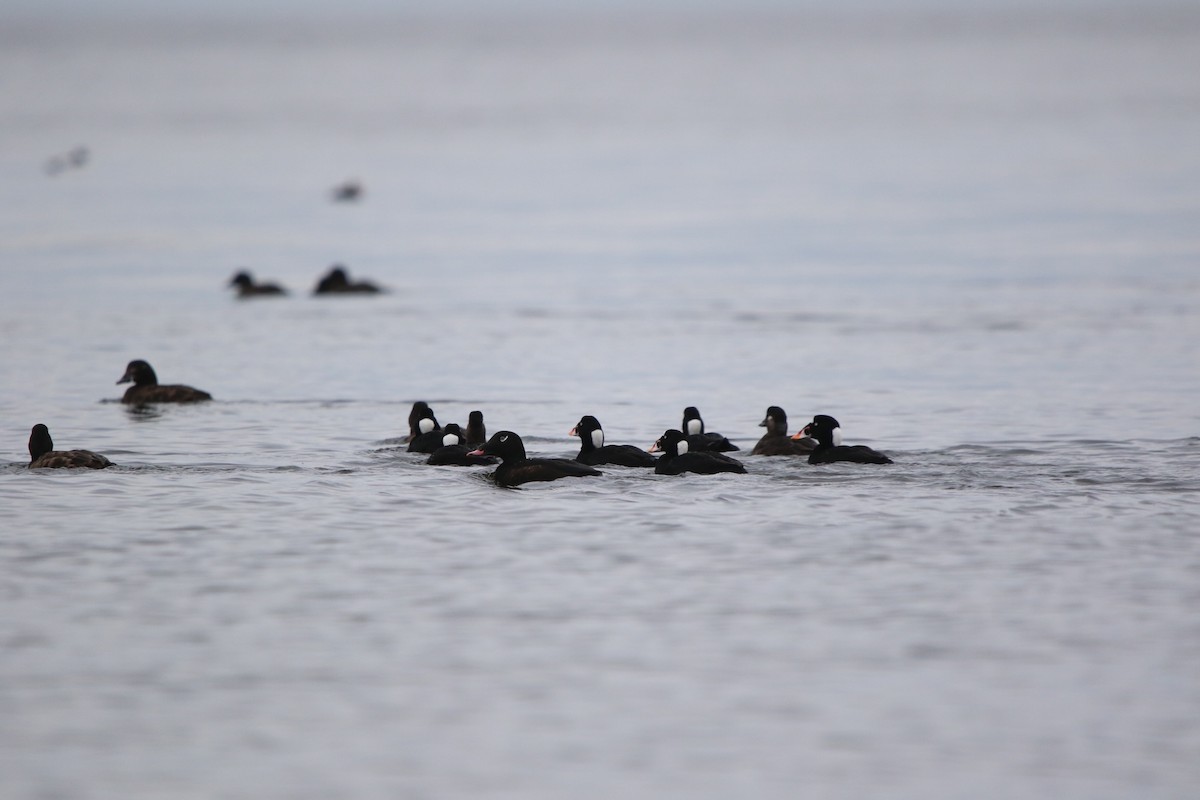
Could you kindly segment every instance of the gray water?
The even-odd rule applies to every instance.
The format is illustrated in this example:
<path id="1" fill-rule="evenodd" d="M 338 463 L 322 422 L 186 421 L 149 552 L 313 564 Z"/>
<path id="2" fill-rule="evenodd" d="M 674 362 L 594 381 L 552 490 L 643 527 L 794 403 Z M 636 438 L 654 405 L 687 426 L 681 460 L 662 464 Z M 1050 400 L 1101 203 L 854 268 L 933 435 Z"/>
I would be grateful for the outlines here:
<path id="1" fill-rule="evenodd" d="M 1200 13 L 1167 7 L 1012 12 L 979 7 L 971 11 L 607 13 L 302 18 L 20 18 L 0 29 L 0 443 L 0 797 L 17 798 L 1194 797 L 1200 784 L 1200 410 Z M 480 469 L 432 468 L 394 446 L 413 400 L 429 400 L 444 423 L 483 409 L 490 429 L 518 431 L 534 454 L 573 454 L 567 431 L 583 413 L 598 415 L 613 442 L 648 445 L 691 404 L 740 445 L 749 474 L 669 478 L 613 467 L 602 477 L 498 490 Z M 837 415 L 848 440 L 888 451 L 894 466 L 830 465 L 748 456 L 767 405 L 783 405 L 795 430 L 816 412 Z M 205 406 L 128 410 L 113 384 L 133 357 L 217 397 Z M 60 449 L 93 448 L 120 465 L 105 471 L 27 471 L 24 444 L 35 422 L 48 424 Z M 307 291 L 334 260 L 392 290 L 377 298 L 312 299 Z M 221 286 L 239 266 L 293 289 L 285 299 L 239 302 Z M 47 176 L 44 161 L 83 143 L 87 166 Z M 353 176 L 367 187 L 362 203 L 331 204 L 328 189 Z"/>

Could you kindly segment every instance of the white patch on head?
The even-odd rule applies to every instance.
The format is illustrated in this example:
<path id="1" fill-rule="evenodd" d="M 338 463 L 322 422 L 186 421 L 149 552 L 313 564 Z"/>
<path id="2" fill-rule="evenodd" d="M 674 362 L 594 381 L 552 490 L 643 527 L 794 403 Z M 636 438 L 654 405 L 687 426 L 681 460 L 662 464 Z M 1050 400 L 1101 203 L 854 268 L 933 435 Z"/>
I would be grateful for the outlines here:
<path id="1" fill-rule="evenodd" d="M 452 446 L 458 444 L 459 437 L 455 434 L 451 433 L 444 436 L 442 440 L 443 446 Z"/>
<path id="2" fill-rule="evenodd" d="M 508 439 L 508 435 L 504 435 L 499 437 L 499 441 L 502 442 L 506 442 Z"/>
<path id="3" fill-rule="evenodd" d="M 600 428 L 591 432 L 591 438 L 594 448 L 600 448 L 604 446 L 604 433 Z"/>
<path id="4" fill-rule="evenodd" d="M 419 420 L 418 427 L 422 433 L 430 433 L 434 428 L 434 421 L 430 418 L 423 418 Z"/>
<path id="5" fill-rule="evenodd" d="M 682 455 L 687 453 L 689 449 L 689 445 L 687 441 L 681 439 L 677 445 L 677 454 Z"/>
<path id="6" fill-rule="evenodd" d="M 702 424 L 700 419 L 692 419 L 687 422 L 687 430 L 684 432 L 688 435 L 696 435 L 700 433 Z"/>
<path id="7" fill-rule="evenodd" d="M 832 431 L 832 440 L 834 446 L 840 446 L 842 443 L 842 435 L 840 427 L 835 427 Z"/>

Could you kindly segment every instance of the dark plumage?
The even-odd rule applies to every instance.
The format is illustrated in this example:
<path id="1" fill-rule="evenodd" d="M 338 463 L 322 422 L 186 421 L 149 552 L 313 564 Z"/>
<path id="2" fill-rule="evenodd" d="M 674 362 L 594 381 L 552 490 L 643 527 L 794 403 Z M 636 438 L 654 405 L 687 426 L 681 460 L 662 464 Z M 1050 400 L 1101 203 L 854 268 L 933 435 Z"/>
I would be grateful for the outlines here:
<path id="1" fill-rule="evenodd" d="M 482 446 L 487 440 L 486 428 L 484 421 L 482 412 L 478 410 L 474 410 L 469 413 L 467 429 L 465 436 L 467 445 Z"/>
<path id="2" fill-rule="evenodd" d="M 442 430 L 442 446 L 433 452 L 427 462 L 431 465 L 473 466 L 496 464 L 496 459 L 490 456 L 477 456 L 469 454 L 474 448 L 465 443 L 460 426 L 454 423 L 449 423 Z"/>
<path id="3" fill-rule="evenodd" d="M 423 413 L 430 408 L 429 404 L 424 401 L 415 401 L 411 409 L 408 418 L 409 433 L 404 441 L 412 441 L 416 436 L 420 434 L 419 423 Z"/>
<path id="4" fill-rule="evenodd" d="M 331 199 L 335 202 L 353 202 L 361 199 L 363 192 L 363 187 L 357 180 L 348 180 L 337 186 L 331 191 Z"/>
<path id="5" fill-rule="evenodd" d="M 172 402 L 177 403 L 195 402 L 211 400 L 212 396 L 207 392 L 184 385 L 159 385 L 153 368 L 145 361 L 136 360 L 129 362 L 124 375 L 115 383 L 120 384 L 132 381 L 134 385 L 128 388 L 122 398 L 122 403 L 137 404 Z"/>
<path id="6" fill-rule="evenodd" d="M 841 438 L 840 425 L 836 419 L 827 415 L 816 415 L 813 419 L 797 436 L 810 436 L 817 441 L 817 445 L 810 454 L 808 459 L 810 464 L 822 464 L 838 462 L 845 462 L 875 464 L 889 464 L 893 461 L 884 454 L 864 445 L 849 446 L 840 444 Z"/>
<path id="7" fill-rule="evenodd" d="M 314 295 L 329 294 L 369 294 L 380 293 L 383 289 L 368 281 L 351 282 L 345 268 L 340 265 L 334 265 L 328 273 L 320 279 L 314 290 Z"/>
<path id="8" fill-rule="evenodd" d="M 802 435 L 797 438 L 789 438 L 787 434 L 788 423 L 786 414 L 782 408 L 777 406 L 770 406 L 759 426 L 767 428 L 767 432 L 760 439 L 751 452 L 752 455 L 776 456 L 791 455 L 808 455 L 816 445 L 816 440 Z"/>
<path id="9" fill-rule="evenodd" d="M 572 436 L 578 436 L 581 440 L 581 449 L 575 460 L 588 465 L 595 466 L 608 464 L 632 467 L 654 467 L 657 461 L 655 457 L 646 451 L 632 445 L 604 445 L 604 431 L 595 416 L 585 415 L 568 434 Z"/>
<path id="10" fill-rule="evenodd" d="M 255 283 L 250 272 L 244 270 L 236 273 L 231 280 L 229 285 L 237 288 L 237 297 L 244 298 L 266 296 L 282 296 L 287 294 L 286 290 L 280 285 L 273 283 Z"/>
<path id="11" fill-rule="evenodd" d="M 706 432 L 703 420 L 697 408 L 690 405 L 684 409 L 681 430 L 687 437 L 690 451 L 695 452 L 709 451 L 714 452 L 727 452 L 736 451 L 740 449 L 721 434 Z"/>
<path id="12" fill-rule="evenodd" d="M 423 409 L 418 410 L 414 405 L 414 412 L 418 413 L 415 431 L 415 435 L 411 436 L 408 447 L 408 452 L 431 454 L 442 446 L 443 432 L 431 408 L 426 404 Z"/>
<path id="13" fill-rule="evenodd" d="M 112 462 L 104 456 L 87 450 L 54 451 L 52 439 L 46 425 L 39 423 L 32 428 L 28 446 L 31 459 L 29 469 L 44 468 L 82 468 L 101 469 L 113 466 Z"/>
<path id="14" fill-rule="evenodd" d="M 746 469 L 742 463 L 730 457 L 714 452 L 690 452 L 687 438 L 679 430 L 669 429 L 652 446 L 651 451 L 660 451 L 664 454 L 658 459 L 655 469 L 656 474 L 677 475 L 687 472 L 703 474 L 714 474 L 724 472 L 745 473 Z"/>
<path id="15" fill-rule="evenodd" d="M 492 455 L 499 457 L 503 462 L 493 473 L 494 480 L 500 486 L 515 487 L 528 482 L 556 480 L 560 478 L 598 476 L 601 472 L 573 460 L 554 458 L 527 458 L 522 439 L 512 431 L 500 431 L 492 436 L 484 446 L 470 453 L 475 456 Z"/>

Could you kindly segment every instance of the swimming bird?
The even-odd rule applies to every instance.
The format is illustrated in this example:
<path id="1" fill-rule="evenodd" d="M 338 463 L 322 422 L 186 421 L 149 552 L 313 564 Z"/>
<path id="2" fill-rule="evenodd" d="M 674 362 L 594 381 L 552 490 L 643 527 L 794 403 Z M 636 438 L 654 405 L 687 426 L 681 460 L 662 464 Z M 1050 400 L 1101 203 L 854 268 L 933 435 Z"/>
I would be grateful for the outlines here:
<path id="1" fill-rule="evenodd" d="M 273 283 L 255 283 L 249 271 L 242 270 L 236 273 L 230 281 L 229 286 L 237 287 L 237 297 L 244 298 L 262 296 L 281 296 L 287 294 L 286 290 L 280 285 Z"/>
<path id="2" fill-rule="evenodd" d="M 487 440 L 486 427 L 484 423 L 483 415 L 482 411 L 474 410 L 469 413 L 467 429 L 465 435 L 466 443 L 475 446 L 482 446 Z"/>
<path id="3" fill-rule="evenodd" d="M 684 408 L 682 425 L 680 429 L 687 437 L 690 450 L 694 452 L 702 451 L 725 452 L 736 451 L 740 448 L 732 443 L 723 434 L 706 432 L 703 420 L 697 408 L 693 406 Z"/>
<path id="4" fill-rule="evenodd" d="M 409 434 L 404 441 L 411 441 L 417 437 L 421 432 L 419 426 L 419 422 L 424 411 L 430 408 L 429 404 L 425 401 L 415 401 L 410 411 L 408 418 Z"/>
<path id="5" fill-rule="evenodd" d="M 46 425 L 40 423 L 33 426 L 28 444 L 31 461 L 29 465 L 29 469 L 48 468 L 81 468 L 102 469 L 114 465 L 106 456 L 86 450 L 54 451 L 52 439 Z"/>
<path id="6" fill-rule="evenodd" d="M 368 281 L 350 282 L 346 268 L 341 265 L 334 265 L 326 275 L 320 279 L 315 288 L 313 294 L 317 295 L 326 294 L 371 294 L 383 292 L 380 287 Z"/>
<path id="7" fill-rule="evenodd" d="M 767 432 L 760 439 L 751 452 L 752 455 L 776 456 L 791 455 L 808 455 L 817 444 L 814 439 L 804 436 L 794 439 L 787 436 L 787 415 L 781 407 L 771 405 L 759 426 L 767 428 Z"/>
<path id="8" fill-rule="evenodd" d="M 442 430 L 442 446 L 432 453 L 426 463 L 432 465 L 472 466 L 496 464 L 496 458 L 489 456 L 476 456 L 469 453 L 476 448 L 467 444 L 459 425 L 455 423 L 449 423 Z"/>
<path id="9" fill-rule="evenodd" d="M 841 445 L 841 431 L 839 422 L 830 415 L 815 415 L 813 421 L 806 425 L 801 432 L 791 438 L 795 439 L 808 435 L 817 441 L 817 445 L 810 454 L 808 460 L 810 464 L 822 464 L 838 462 L 866 463 L 871 464 L 889 464 L 894 462 L 887 456 L 865 445 Z"/>
<path id="10" fill-rule="evenodd" d="M 658 459 L 646 451 L 632 445 L 606 445 L 604 432 L 596 417 L 585 414 L 569 432 L 570 436 L 578 436 L 581 441 L 581 449 L 575 460 L 581 463 L 593 466 L 608 464 L 632 467 L 654 467 Z"/>
<path id="11" fill-rule="evenodd" d="M 331 189 L 331 199 L 335 202 L 353 202 L 361 199 L 363 192 L 362 184 L 356 180 L 348 180 Z"/>
<path id="12" fill-rule="evenodd" d="M 660 451 L 664 454 L 658 459 L 655 468 L 656 474 L 677 475 L 687 472 L 702 474 L 714 474 L 723 472 L 746 473 L 746 469 L 741 462 L 720 453 L 704 451 L 698 452 L 690 452 L 688 439 L 678 430 L 668 428 L 650 449 L 651 453 Z"/>
<path id="13" fill-rule="evenodd" d="M 498 485 L 506 487 L 515 487 L 525 483 L 539 481 L 551 481 L 568 477 L 584 477 L 602 475 L 599 471 L 573 460 L 557 458 L 528 458 L 520 435 L 510 431 L 500 431 L 492 436 L 484 446 L 469 453 L 474 456 L 493 455 L 499 457 L 503 463 L 493 472 L 493 478 Z"/>
<path id="14" fill-rule="evenodd" d="M 122 403 L 137 404 L 167 402 L 182 403 L 212 400 L 212 396 L 207 392 L 184 385 L 160 385 L 152 367 L 145 360 L 135 360 L 128 363 L 125 373 L 116 383 L 120 384 L 132 381 L 134 385 L 128 388 L 122 398 Z"/>
<path id="15" fill-rule="evenodd" d="M 442 446 L 443 430 L 430 407 L 426 404 L 419 411 L 414 407 L 418 414 L 416 422 L 416 432 L 409 440 L 408 452 L 431 454 Z"/>

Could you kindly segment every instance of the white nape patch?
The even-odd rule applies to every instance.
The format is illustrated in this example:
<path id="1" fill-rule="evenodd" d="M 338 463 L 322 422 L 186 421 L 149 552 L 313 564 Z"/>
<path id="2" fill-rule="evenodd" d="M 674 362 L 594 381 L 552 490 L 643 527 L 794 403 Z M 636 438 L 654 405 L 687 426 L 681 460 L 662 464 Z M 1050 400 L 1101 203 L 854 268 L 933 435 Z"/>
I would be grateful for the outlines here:
<path id="1" fill-rule="evenodd" d="M 594 448 L 602 448 L 604 445 L 604 435 L 603 431 L 598 429 L 591 432 L 591 438 Z"/>
<path id="2" fill-rule="evenodd" d="M 451 433 L 444 436 L 442 442 L 444 446 L 450 446 L 457 445 L 459 437 L 455 434 Z"/>
<path id="3" fill-rule="evenodd" d="M 428 433 L 432 431 L 434 427 L 434 421 L 429 418 L 423 418 L 418 422 L 418 427 L 421 433 Z"/>
<path id="4" fill-rule="evenodd" d="M 832 431 L 832 440 L 834 446 L 841 446 L 842 442 L 842 433 L 840 427 L 835 427 Z"/>
<path id="5" fill-rule="evenodd" d="M 702 422 L 698 419 L 693 419 L 688 421 L 687 426 L 687 430 L 684 432 L 688 435 L 697 435 L 701 433 L 701 428 Z"/>
<path id="6" fill-rule="evenodd" d="M 689 443 L 685 440 L 680 440 L 677 445 L 677 454 L 680 455 L 686 454 L 689 450 Z"/>

